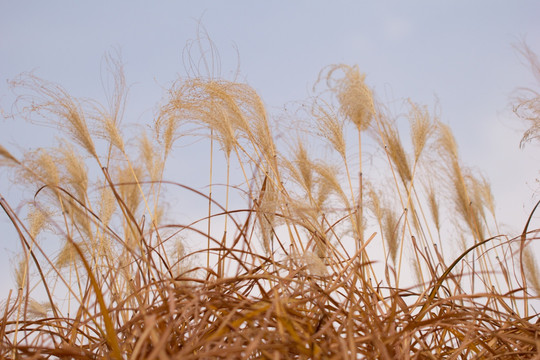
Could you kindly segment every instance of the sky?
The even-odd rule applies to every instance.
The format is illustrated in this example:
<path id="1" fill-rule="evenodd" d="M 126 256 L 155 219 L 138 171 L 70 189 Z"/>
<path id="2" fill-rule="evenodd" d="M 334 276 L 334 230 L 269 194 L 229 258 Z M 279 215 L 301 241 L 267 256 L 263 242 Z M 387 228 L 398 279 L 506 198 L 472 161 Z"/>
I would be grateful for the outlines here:
<path id="1" fill-rule="evenodd" d="M 490 180 L 495 197 L 497 214 L 503 229 L 518 233 L 538 198 L 539 147 L 533 143 L 519 150 L 519 142 L 526 127 L 512 112 L 511 100 L 517 88 L 537 86 L 526 64 L 513 47 L 524 39 L 533 51 L 540 53 L 540 3 L 536 1 L 328 1 L 155 1 L 151 3 L 143 1 L 0 1 L 0 108 L 6 113 L 10 111 L 15 98 L 6 82 L 21 73 L 31 71 L 39 77 L 61 84 L 74 96 L 105 100 L 102 85 L 103 57 L 108 52 L 120 49 L 130 90 L 126 114 L 127 123 L 148 123 L 155 107 L 172 81 L 186 74 L 182 54 L 187 42 L 196 37 L 198 24 L 202 24 L 219 50 L 221 74 L 247 83 L 257 90 L 271 113 L 279 113 L 287 103 L 307 98 L 320 71 L 327 65 L 341 63 L 356 65 L 367 75 L 366 80 L 380 98 L 392 100 L 410 99 L 430 107 L 438 100 L 441 117 L 454 131 L 463 161 Z M 55 135 L 50 129 L 36 129 L 16 118 L 0 118 L 0 143 L 18 155 L 21 150 L 50 145 Z M 0 215 L 0 271 L 9 272 L 9 261 L 18 243 L 4 215 Z M 0 195 L 17 204 L 19 193 L 0 175 Z M 0 289 L 5 289 L 12 280 L 4 277 L 0 280 Z"/>

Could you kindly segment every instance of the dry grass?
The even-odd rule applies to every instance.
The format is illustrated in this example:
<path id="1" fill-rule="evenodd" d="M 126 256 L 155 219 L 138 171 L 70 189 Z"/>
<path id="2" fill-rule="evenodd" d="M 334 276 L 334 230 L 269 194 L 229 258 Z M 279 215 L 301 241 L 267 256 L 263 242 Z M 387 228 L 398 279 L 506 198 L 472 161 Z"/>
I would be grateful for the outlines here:
<path id="1" fill-rule="evenodd" d="M 285 143 L 296 144 L 282 149 L 272 133 L 273 124 L 255 90 L 244 84 L 199 75 L 177 80 L 151 126 L 156 132 L 135 134 L 139 141 L 126 141 L 121 121 L 125 98 L 125 81 L 119 61 L 111 61 L 114 79 L 108 107 L 72 98 L 59 86 L 28 76 L 13 84 L 26 92 L 19 100 L 20 116 L 56 125 L 68 135 L 61 145 L 16 157 L 0 145 L 0 165 L 15 172 L 35 193 L 22 207 L 27 220 L 0 196 L 0 204 L 19 236 L 22 252 L 16 275 L 17 290 L 8 294 L 0 313 L 1 358 L 120 359 L 213 359 L 217 358 L 280 359 L 485 359 L 538 359 L 540 329 L 536 309 L 540 275 L 529 244 L 539 237 L 529 222 L 520 236 L 484 235 L 496 233 L 486 211 L 494 216 L 493 200 L 487 182 L 462 166 L 455 140 L 449 128 L 416 103 L 408 102 L 412 150 L 403 145 L 395 118 L 384 112 L 356 67 L 333 66 L 321 74 L 327 85 L 311 105 L 316 139 L 291 132 Z M 180 140 L 194 137 L 211 138 L 210 187 L 191 187 L 167 178 L 166 164 Z M 380 147 L 372 155 L 380 169 L 387 169 L 386 180 L 362 175 L 362 136 Z M 180 208 L 196 215 L 196 202 L 187 204 L 174 200 L 174 193 L 191 194 L 209 213 L 180 222 L 167 214 Z M 330 144 L 329 158 L 313 158 L 308 145 L 321 140 Z M 214 159 L 213 142 L 217 141 L 224 157 Z M 358 148 L 358 163 L 352 161 L 350 142 Z M 217 173 L 216 161 L 226 161 L 225 174 Z M 432 176 L 435 165 L 446 176 Z M 218 186 L 215 176 L 225 180 L 225 186 Z M 180 167 L 178 177 L 192 169 Z M 245 206 L 231 206 L 239 203 L 239 192 Z M 358 137 L 347 136 L 352 127 Z"/>
<path id="2" fill-rule="evenodd" d="M 528 123 L 529 127 L 525 132 L 521 141 L 520 145 L 523 146 L 528 142 L 540 139 L 540 93 L 532 88 L 524 88 L 516 95 L 514 110 L 517 115 Z M 524 42 L 516 47 L 518 51 L 528 63 L 537 82 L 540 83 L 540 62 L 537 55 Z"/>

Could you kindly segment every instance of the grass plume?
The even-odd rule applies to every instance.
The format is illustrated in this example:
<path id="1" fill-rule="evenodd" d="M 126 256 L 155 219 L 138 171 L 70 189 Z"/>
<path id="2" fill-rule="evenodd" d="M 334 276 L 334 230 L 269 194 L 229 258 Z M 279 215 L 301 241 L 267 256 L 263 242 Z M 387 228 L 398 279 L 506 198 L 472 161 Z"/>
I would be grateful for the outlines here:
<path id="1" fill-rule="evenodd" d="M 34 192 L 15 209 L 0 195 L 0 204 L 16 232 L 22 253 L 14 272 L 16 288 L 0 307 L 0 358 L 191 359 L 334 359 L 535 358 L 538 353 L 538 313 L 534 312 L 539 298 L 538 269 L 534 255 L 525 245 L 538 239 L 539 230 L 527 227 L 521 236 L 498 235 L 493 198 L 487 181 L 462 164 L 452 130 L 421 106 L 409 100 L 410 148 L 402 140 L 397 117 L 385 110 L 356 66 L 334 65 L 322 71 L 315 87 L 326 86 L 313 97 L 307 127 L 316 131 L 272 133 L 277 124 L 254 89 L 248 85 L 212 76 L 193 75 L 178 79 L 171 87 L 150 126 L 153 132 L 131 132 L 121 123 L 126 97 L 126 83 L 120 62 L 109 57 L 113 78 L 106 105 L 71 97 L 63 88 L 30 75 L 13 82 L 19 92 L 19 117 L 60 127 L 66 137 L 56 146 L 15 156 L 0 144 L 0 166 L 25 180 L 17 184 Z M 182 159 L 194 156 L 187 144 L 194 139 L 211 142 L 210 184 L 189 185 L 187 180 L 194 169 L 186 167 Z M 367 154 L 382 175 L 362 171 Z M 225 163 L 213 162 L 213 142 L 218 143 Z M 323 156 L 314 149 L 320 143 L 330 144 L 330 153 Z M 362 145 L 363 137 L 375 145 L 371 154 Z M 350 145 L 358 147 L 357 160 L 352 161 Z M 443 169 L 445 176 L 435 176 L 433 168 Z M 306 123 L 290 125 L 302 130 Z"/>

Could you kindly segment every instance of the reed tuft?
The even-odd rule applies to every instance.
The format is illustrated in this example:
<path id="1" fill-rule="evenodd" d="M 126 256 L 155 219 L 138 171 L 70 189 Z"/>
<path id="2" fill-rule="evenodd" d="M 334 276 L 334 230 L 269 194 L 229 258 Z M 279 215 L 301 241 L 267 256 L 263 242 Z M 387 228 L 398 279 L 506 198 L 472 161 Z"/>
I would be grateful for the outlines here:
<path id="1" fill-rule="evenodd" d="M 17 158 L 0 145 L 0 166 L 18 176 L 13 184 L 33 191 L 14 208 L 0 195 L 0 205 L 16 232 L 21 251 L 14 269 L 15 286 L 1 306 L 0 358 L 91 359 L 437 359 L 536 358 L 539 351 L 537 309 L 540 292 L 538 268 L 531 246 L 540 238 L 532 222 L 535 207 L 522 234 L 502 236 L 498 231 L 494 199 L 487 180 L 462 164 L 453 131 L 423 106 L 409 100 L 410 147 L 400 139 L 401 118 L 389 113 L 367 85 L 357 66 L 333 65 L 321 71 L 317 85 L 326 79 L 326 87 L 313 96 L 308 119 L 294 120 L 285 131 L 251 86 L 217 77 L 203 53 L 202 60 L 188 65 L 208 68 L 206 77 L 198 73 L 175 81 L 150 126 L 152 133 L 121 126 L 127 87 L 119 59 L 107 58 L 113 75 L 106 105 L 72 97 L 61 87 L 28 75 L 12 83 L 22 94 L 17 102 L 22 118 L 62 127 L 66 135 L 57 146 L 24 152 Z M 209 145 L 208 182 L 192 181 L 195 170 L 184 162 L 201 143 Z M 357 137 L 357 161 L 350 160 L 350 128 Z M 214 161 L 219 146 L 223 162 Z M 319 151 L 325 142 L 330 152 Z M 362 147 L 363 138 L 371 145 Z"/>

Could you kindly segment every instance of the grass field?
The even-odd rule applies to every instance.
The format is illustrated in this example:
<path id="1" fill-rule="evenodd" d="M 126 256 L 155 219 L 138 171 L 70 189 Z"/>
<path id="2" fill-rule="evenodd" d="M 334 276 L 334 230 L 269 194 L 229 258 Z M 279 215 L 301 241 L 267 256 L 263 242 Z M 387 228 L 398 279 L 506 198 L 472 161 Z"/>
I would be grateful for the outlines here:
<path id="1" fill-rule="evenodd" d="M 60 86 L 27 74 L 12 82 L 19 95 L 16 116 L 57 127 L 62 133 L 57 146 L 16 155 L 0 145 L 0 166 L 11 171 L 13 182 L 32 192 L 21 204 L 9 204 L 0 196 L 0 204 L 17 231 L 22 250 L 16 273 L 17 290 L 10 292 L 0 308 L 0 357 L 8 359 L 32 358 L 89 359 L 212 359 L 216 358 L 311 359 L 485 359 L 538 359 L 540 329 L 537 308 L 540 291 L 540 274 L 530 244 L 539 238 L 539 231 L 525 218 L 521 235 L 499 234 L 489 182 L 463 164 L 451 129 L 425 106 L 406 100 L 404 114 L 395 114 L 373 94 L 357 66 L 337 65 L 324 68 L 315 82 L 313 97 L 281 117 L 269 115 L 255 90 L 245 84 L 205 75 L 180 78 L 171 87 L 156 112 L 153 123 L 134 128 L 122 125 L 127 90 L 120 60 L 110 56 L 111 90 L 107 104 L 72 97 Z M 537 138 L 539 121 L 537 93 L 522 93 L 516 112 L 532 123 L 524 142 Z M 181 178 L 194 170 L 182 166 L 182 158 L 194 158 L 192 146 L 206 149 L 204 184 L 187 186 Z M 536 57 L 524 50 L 534 68 Z M 173 212 L 188 214 L 179 221 Z M 189 197 L 190 202 L 179 201 L 177 195 Z"/>

